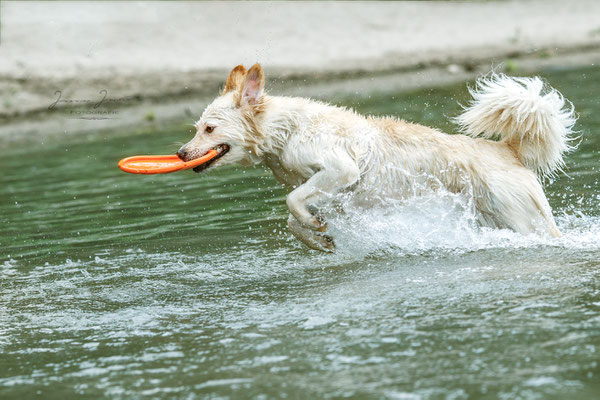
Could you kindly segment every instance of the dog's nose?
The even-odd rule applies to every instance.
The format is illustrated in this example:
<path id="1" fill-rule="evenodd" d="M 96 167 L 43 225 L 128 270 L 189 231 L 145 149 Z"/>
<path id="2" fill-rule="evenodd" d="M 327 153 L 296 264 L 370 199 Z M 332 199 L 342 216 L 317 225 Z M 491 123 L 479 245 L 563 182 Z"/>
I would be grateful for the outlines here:
<path id="1" fill-rule="evenodd" d="M 177 156 L 181 159 L 185 161 L 186 161 L 187 152 L 184 148 L 180 148 L 177 153 Z"/>

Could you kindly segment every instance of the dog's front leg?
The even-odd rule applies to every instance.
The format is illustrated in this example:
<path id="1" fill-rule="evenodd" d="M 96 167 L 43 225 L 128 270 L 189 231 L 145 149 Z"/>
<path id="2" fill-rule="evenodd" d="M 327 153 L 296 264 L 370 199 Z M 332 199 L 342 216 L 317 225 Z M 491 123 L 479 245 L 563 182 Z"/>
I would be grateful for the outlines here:
<path id="1" fill-rule="evenodd" d="M 286 202 L 289 210 L 301 225 L 310 229 L 322 232 L 326 230 L 326 223 L 322 217 L 315 212 L 311 212 L 311 208 L 314 210 L 318 206 L 331 201 L 334 195 L 345 188 L 357 182 L 360 176 L 360 171 L 355 162 L 348 157 L 347 159 L 336 159 L 334 163 L 327 165 L 305 182 L 290 193 L 287 197 Z"/>

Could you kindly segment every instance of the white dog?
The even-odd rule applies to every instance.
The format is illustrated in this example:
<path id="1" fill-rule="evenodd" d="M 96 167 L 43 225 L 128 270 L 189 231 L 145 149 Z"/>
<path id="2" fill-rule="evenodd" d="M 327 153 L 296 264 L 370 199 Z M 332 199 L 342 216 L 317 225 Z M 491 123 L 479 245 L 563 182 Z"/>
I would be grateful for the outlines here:
<path id="1" fill-rule="evenodd" d="M 196 125 L 197 132 L 194 138 L 179 149 L 178 156 L 187 161 L 200 157 L 212 149 L 218 149 L 219 157 L 213 162 L 196 168 L 196 172 L 211 167 L 235 163 L 246 165 L 265 163 L 272 171 L 276 179 L 291 190 L 287 197 L 289 212 L 288 227 L 295 236 L 309 247 L 325 251 L 334 249 L 333 239 L 326 233 L 326 221 L 320 211 L 342 194 L 356 205 L 364 207 L 391 199 L 400 199 L 419 194 L 420 189 L 435 190 L 444 189 L 454 193 L 467 193 L 472 197 L 479 221 L 484 226 L 506 228 L 525 234 L 536 232 L 560 236 L 540 181 L 563 166 L 562 154 L 570 149 L 568 142 L 576 119 L 573 107 L 565 107 L 565 100 L 558 91 L 546 86 L 539 78 L 515 78 L 494 74 L 479 80 L 471 93 L 474 99 L 468 108 L 456 120 L 466 135 L 448 135 L 434 129 L 393 118 L 364 117 L 350 110 L 309 99 L 271 96 L 264 93 L 264 72 L 257 63 L 247 71 L 241 64 L 232 70 L 221 95 L 209 105 Z M 488 140 L 497 134 L 499 141 Z"/>

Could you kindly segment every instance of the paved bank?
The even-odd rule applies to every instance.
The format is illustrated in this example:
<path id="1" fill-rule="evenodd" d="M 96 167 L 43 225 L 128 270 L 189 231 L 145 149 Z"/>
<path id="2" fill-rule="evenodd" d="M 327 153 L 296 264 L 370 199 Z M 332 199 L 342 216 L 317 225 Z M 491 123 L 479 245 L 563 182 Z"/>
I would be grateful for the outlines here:
<path id="1" fill-rule="evenodd" d="M 416 71 L 431 71 L 415 75 L 409 82 L 418 82 L 418 76 L 448 75 L 465 76 L 479 65 L 502 61 L 509 57 L 551 58 L 560 54 L 568 61 L 571 54 L 592 53 L 584 62 L 595 62 L 600 44 L 600 2 L 592 0 L 565 1 L 544 0 L 536 1 L 388 3 L 360 2 L 345 3 L 251 2 L 220 3 L 214 2 L 1 2 L 2 41 L 0 47 L 0 123 L 29 122 L 43 114 L 48 118 L 48 107 L 61 96 L 64 106 L 74 106 L 78 100 L 98 101 L 104 96 L 123 107 L 148 109 L 147 103 L 158 105 L 172 100 L 193 101 L 211 96 L 223 81 L 227 72 L 235 64 L 261 62 L 270 77 L 296 82 L 288 86 L 291 93 L 300 84 L 320 82 L 346 91 L 354 89 L 338 81 L 348 77 L 394 73 L 412 74 Z M 299 92 L 314 95 L 314 89 Z M 122 116 L 115 124 L 128 121 Z"/>

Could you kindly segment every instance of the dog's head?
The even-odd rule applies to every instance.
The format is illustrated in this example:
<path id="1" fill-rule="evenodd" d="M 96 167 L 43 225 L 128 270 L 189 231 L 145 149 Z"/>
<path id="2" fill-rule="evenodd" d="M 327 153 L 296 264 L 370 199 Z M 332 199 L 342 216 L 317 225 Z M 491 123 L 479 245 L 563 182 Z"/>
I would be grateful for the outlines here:
<path id="1" fill-rule="evenodd" d="M 211 166 L 224 165 L 236 163 L 244 165 L 253 165 L 261 161 L 262 157 L 261 145 L 263 137 L 258 125 L 258 115 L 264 111 L 265 97 L 263 93 L 264 85 L 264 74 L 260 64 L 255 64 L 247 72 L 243 65 L 239 65 L 231 71 L 221 95 L 206 107 L 199 121 L 195 124 L 196 133 L 193 139 L 179 149 L 177 155 L 185 161 L 189 161 L 204 156 L 209 150 L 214 149 L 219 152 L 218 156 L 211 161 L 195 168 L 197 173 Z"/>

